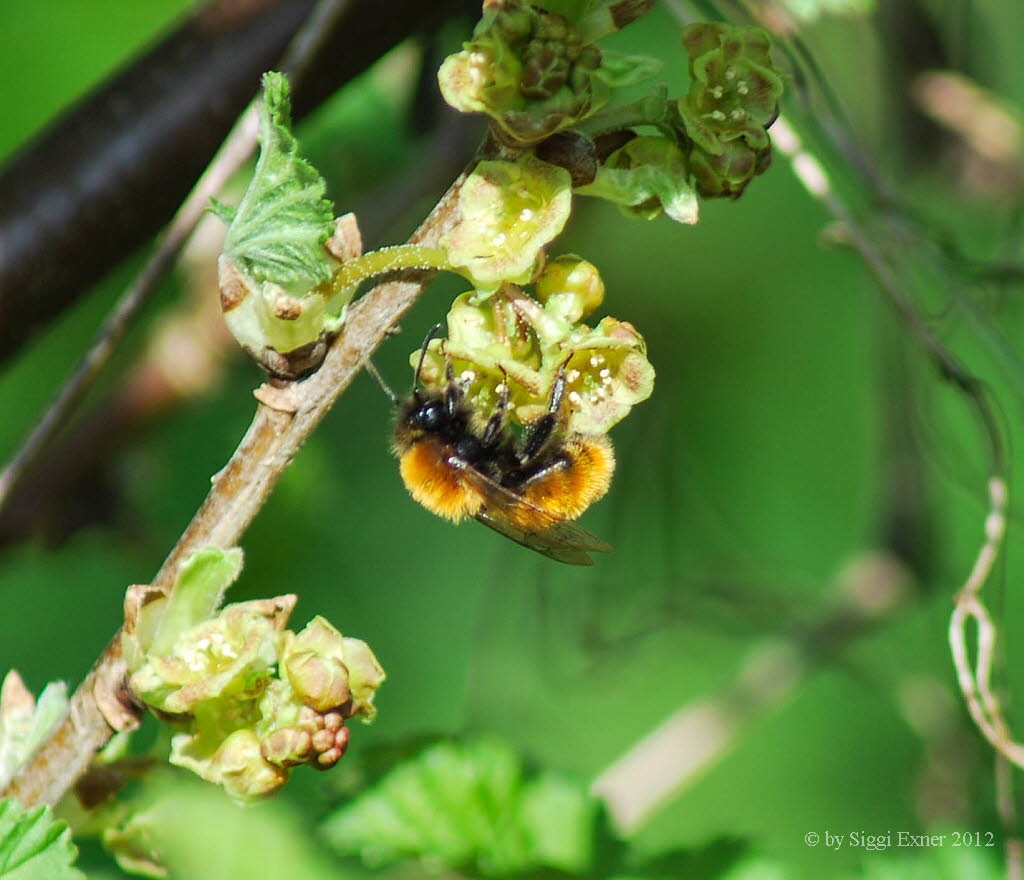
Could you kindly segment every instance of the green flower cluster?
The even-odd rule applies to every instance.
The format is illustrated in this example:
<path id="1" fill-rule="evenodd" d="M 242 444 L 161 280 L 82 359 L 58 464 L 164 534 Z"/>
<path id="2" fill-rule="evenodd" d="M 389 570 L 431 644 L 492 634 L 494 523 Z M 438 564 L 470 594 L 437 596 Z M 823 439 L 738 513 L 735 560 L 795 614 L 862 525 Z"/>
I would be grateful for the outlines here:
<path id="1" fill-rule="evenodd" d="M 690 172 L 702 197 L 726 196 L 737 198 L 756 175 L 765 171 L 771 161 L 770 140 L 767 130 L 778 114 L 783 84 L 771 61 L 769 37 L 762 29 L 717 22 L 692 24 L 684 30 L 683 43 L 688 53 L 691 84 L 688 94 L 678 102 L 678 109 L 692 146 L 689 155 Z"/>
<path id="2" fill-rule="evenodd" d="M 345 637 L 322 617 L 315 618 L 298 634 L 284 628 L 297 598 L 292 595 L 228 605 L 216 611 L 222 594 L 241 570 L 241 552 L 208 548 L 187 559 L 177 586 L 170 596 L 147 585 L 128 589 L 122 645 L 131 676 L 129 685 L 141 701 L 177 729 L 171 740 L 171 763 L 191 770 L 241 800 L 272 794 L 284 784 L 292 767 L 305 763 L 322 770 L 335 765 L 345 752 L 350 734 L 344 723 L 356 715 L 369 722 L 375 715 L 374 696 L 385 675 L 369 647 L 360 640 Z"/>
<path id="3" fill-rule="evenodd" d="M 426 387 L 441 388 L 446 380 L 446 366 L 450 363 L 474 411 L 482 418 L 494 411 L 503 395 L 508 397 L 511 421 L 529 426 L 548 410 L 552 389 L 559 374 L 564 375 L 567 430 L 601 435 L 627 415 L 632 406 L 646 399 L 653 391 L 654 371 L 647 358 L 645 340 L 631 324 L 606 316 L 593 328 L 581 322 L 603 302 L 604 286 L 596 267 L 579 257 L 568 255 L 550 261 L 536 281 L 534 298 L 510 282 L 486 299 L 473 290 L 456 298 L 447 316 L 447 339 L 431 341 L 420 377 Z M 409 357 L 413 366 L 419 361 L 419 351 Z"/>
<path id="4" fill-rule="evenodd" d="M 570 127 L 606 102 L 610 93 L 599 78 L 594 76 L 603 59 L 597 46 L 583 44 L 581 34 L 563 17 L 518 0 L 486 4 L 483 16 L 462 51 L 447 58 L 439 70 L 439 84 L 446 101 L 461 112 L 483 112 L 491 117 L 495 134 L 509 145 L 519 147 L 531 145 L 564 128 Z"/>

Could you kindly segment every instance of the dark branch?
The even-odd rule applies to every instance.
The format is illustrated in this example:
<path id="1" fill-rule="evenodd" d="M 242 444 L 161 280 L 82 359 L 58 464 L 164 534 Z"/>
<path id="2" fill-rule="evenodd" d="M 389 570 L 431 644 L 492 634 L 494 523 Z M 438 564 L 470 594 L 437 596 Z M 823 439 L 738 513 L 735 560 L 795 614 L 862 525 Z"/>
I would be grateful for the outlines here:
<path id="1" fill-rule="evenodd" d="M 165 225 L 211 158 L 239 114 L 257 90 L 261 72 L 273 67 L 313 6 L 313 0 L 214 0 L 188 18 L 172 33 L 83 98 L 17 152 L 0 171 L 0 339 L 0 362 L 11 356 L 94 283 Z M 434 27 L 444 17 L 472 5 L 466 0 L 439 0 L 430 4 L 406 0 L 357 0 L 318 54 L 303 87 L 294 95 L 297 118 L 309 112 L 401 40 Z"/>

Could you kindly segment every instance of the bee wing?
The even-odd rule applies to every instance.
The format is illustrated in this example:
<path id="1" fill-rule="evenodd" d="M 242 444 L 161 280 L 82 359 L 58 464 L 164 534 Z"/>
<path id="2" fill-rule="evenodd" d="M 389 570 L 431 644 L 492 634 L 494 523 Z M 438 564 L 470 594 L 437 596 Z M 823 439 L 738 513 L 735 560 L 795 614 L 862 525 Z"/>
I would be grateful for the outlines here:
<path id="1" fill-rule="evenodd" d="M 594 565 L 588 552 L 610 552 L 612 548 L 609 544 L 571 521 L 560 518 L 528 502 L 462 461 L 452 458 L 449 463 L 459 471 L 462 478 L 479 492 L 485 500 L 485 506 L 474 516 L 477 520 L 519 544 L 557 561 L 577 565 Z M 537 523 L 536 528 L 529 528 L 516 524 L 529 521 Z"/>
<path id="2" fill-rule="evenodd" d="M 477 520 L 514 541 L 554 560 L 569 564 L 587 566 L 594 565 L 588 552 L 609 552 L 613 548 L 605 542 L 571 521 L 561 520 L 541 531 L 526 530 L 484 509 L 475 516 Z"/>

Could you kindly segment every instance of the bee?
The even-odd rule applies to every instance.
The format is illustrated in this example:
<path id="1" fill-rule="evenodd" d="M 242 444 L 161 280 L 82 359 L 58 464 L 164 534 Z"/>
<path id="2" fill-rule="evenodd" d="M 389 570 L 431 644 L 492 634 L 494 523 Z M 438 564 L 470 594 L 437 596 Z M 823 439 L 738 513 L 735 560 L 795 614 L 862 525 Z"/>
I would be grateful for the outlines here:
<path id="1" fill-rule="evenodd" d="M 421 389 L 419 380 L 429 342 L 441 328 L 435 326 L 424 343 L 410 396 L 402 401 L 392 394 L 371 364 L 370 371 L 397 405 L 393 450 L 398 459 L 401 477 L 412 498 L 433 513 L 457 524 L 469 516 L 522 545 L 555 560 L 574 565 L 593 565 L 589 552 L 609 552 L 610 545 L 572 522 L 608 491 L 615 463 L 612 445 L 606 437 L 567 431 L 563 402 L 566 381 L 562 370 L 555 379 L 547 411 L 519 436 L 505 418 L 509 407 L 507 379 L 503 384 L 497 408 L 483 424 L 466 399 L 463 387 L 456 381 L 450 361 L 446 362 L 446 386 L 441 390 Z"/>

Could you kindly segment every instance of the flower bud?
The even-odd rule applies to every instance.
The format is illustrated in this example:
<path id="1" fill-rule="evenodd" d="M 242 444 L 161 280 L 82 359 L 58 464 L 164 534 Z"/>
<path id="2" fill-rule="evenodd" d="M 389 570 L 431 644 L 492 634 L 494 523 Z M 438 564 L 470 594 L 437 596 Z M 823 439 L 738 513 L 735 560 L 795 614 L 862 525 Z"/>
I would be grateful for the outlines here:
<path id="1" fill-rule="evenodd" d="M 503 142 L 515 148 L 526 147 L 575 124 L 607 102 L 611 90 L 592 73 L 601 65 L 601 53 L 594 45 L 583 46 L 580 34 L 563 16 L 517 0 L 485 6 L 484 15 L 461 52 L 447 57 L 437 75 L 444 100 L 462 112 L 483 112 L 491 118 L 493 133 Z"/>
<path id="2" fill-rule="evenodd" d="M 313 620 L 297 635 L 288 634 L 282 654 L 281 665 L 298 698 L 307 705 L 318 711 L 326 711 L 347 702 L 351 696 L 348 671 L 342 661 L 343 649 L 342 635 L 323 618 L 319 616 Z"/>
<path id="3" fill-rule="evenodd" d="M 693 224 L 698 220 L 698 205 L 684 153 L 678 145 L 664 136 L 637 136 L 613 152 L 599 168 L 592 184 L 575 189 L 578 194 L 602 197 L 617 203 L 626 214 L 644 219 L 654 219 L 664 211 L 670 218 L 680 223 Z"/>
<path id="4" fill-rule="evenodd" d="M 279 767 L 289 767 L 308 763 L 315 753 L 311 734 L 306 730 L 296 727 L 283 727 L 276 730 L 262 739 L 260 745 L 262 757 L 270 763 Z"/>
<path id="5" fill-rule="evenodd" d="M 349 700 L 351 695 L 348 680 L 348 673 L 344 664 L 333 658 L 318 657 L 310 652 L 292 656 L 287 666 L 287 673 L 297 695 L 312 708 L 322 711 L 341 705 Z"/>
<path id="6" fill-rule="evenodd" d="M 268 796 L 280 789 L 289 777 L 287 771 L 271 764 L 263 757 L 259 740 L 251 730 L 241 729 L 228 736 L 214 754 L 208 771 L 231 797 L 240 800 L 245 800 Z"/>
<path id="7" fill-rule="evenodd" d="M 130 684 L 135 694 L 178 731 L 171 738 L 170 762 L 223 787 L 237 800 L 269 795 L 282 786 L 291 768 L 304 763 L 323 770 L 340 760 L 349 739 L 344 720 L 358 713 L 368 720 L 374 715 L 373 696 L 385 676 L 369 648 L 358 639 L 346 639 L 326 620 L 317 616 L 298 635 L 284 628 L 296 601 L 293 595 L 229 605 L 217 611 L 216 605 L 242 565 L 240 551 L 207 548 L 188 558 L 170 595 L 145 587 L 132 587 L 126 599 L 125 655 L 132 658 Z"/>
<path id="8" fill-rule="evenodd" d="M 600 274 L 593 264 L 574 255 L 562 255 L 546 264 L 545 268 L 535 285 L 535 297 L 550 310 L 556 310 L 568 321 L 574 323 L 594 312 L 603 302 L 605 290 Z"/>
<path id="9" fill-rule="evenodd" d="M 346 727 L 342 727 L 333 732 L 325 730 L 324 733 L 331 733 L 331 738 L 325 741 L 327 747 L 320 751 L 313 766 L 322 770 L 330 769 L 343 757 L 348 747 L 350 736 L 350 730 Z"/>

